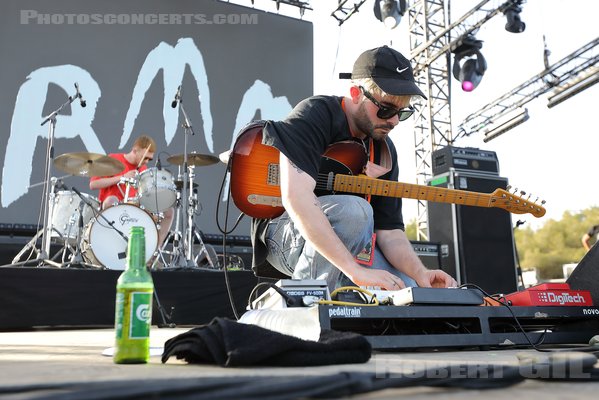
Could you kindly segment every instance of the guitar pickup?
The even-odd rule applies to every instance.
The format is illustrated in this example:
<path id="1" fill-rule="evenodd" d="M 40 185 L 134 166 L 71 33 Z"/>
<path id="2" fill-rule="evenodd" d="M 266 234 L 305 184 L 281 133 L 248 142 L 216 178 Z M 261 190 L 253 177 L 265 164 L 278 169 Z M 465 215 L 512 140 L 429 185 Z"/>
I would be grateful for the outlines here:
<path id="1" fill-rule="evenodd" d="M 282 201 L 280 197 L 252 194 L 247 197 L 248 202 L 254 205 L 268 205 L 274 207 L 283 207 Z"/>

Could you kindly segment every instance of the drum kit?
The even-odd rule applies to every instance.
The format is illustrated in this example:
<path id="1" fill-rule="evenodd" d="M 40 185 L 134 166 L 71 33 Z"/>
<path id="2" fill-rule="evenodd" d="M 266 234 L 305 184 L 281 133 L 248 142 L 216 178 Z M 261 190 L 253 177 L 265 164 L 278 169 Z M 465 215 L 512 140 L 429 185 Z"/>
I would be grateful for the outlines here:
<path id="1" fill-rule="evenodd" d="M 170 171 L 161 167 L 159 163 L 156 167 L 149 167 L 132 178 L 120 178 L 126 187 L 124 201 L 104 209 L 96 197 L 65 186 L 61 179 L 51 177 L 47 203 L 48 217 L 44 227 L 14 258 L 13 264 L 26 263 L 19 260 L 27 251 L 34 250 L 39 254 L 37 259 L 58 267 L 82 266 L 92 268 L 124 270 L 126 265 L 127 240 L 131 226 L 141 226 L 145 227 L 146 261 L 152 269 L 207 267 L 213 269 L 219 269 L 218 259 L 213 247 L 204 244 L 193 221 L 199 207 L 197 192 L 198 184 L 194 182 L 195 167 L 210 165 L 219 162 L 217 157 L 193 152 L 188 154 L 176 155 L 166 158 L 170 165 L 178 165 L 179 172 L 176 181 Z M 55 158 L 52 165 L 71 176 L 87 177 L 114 176 L 123 171 L 125 167 L 119 160 L 100 154 L 81 152 L 63 154 Z M 159 224 L 164 218 L 164 213 L 172 207 L 174 214 L 174 225 L 159 248 L 158 240 Z M 50 260 L 50 241 L 63 246 Z M 34 247 L 42 235 L 42 249 L 38 250 Z M 136 195 L 129 197 L 130 188 L 136 188 Z M 61 263 L 55 260 L 62 254 Z M 198 250 L 194 255 L 194 248 Z"/>

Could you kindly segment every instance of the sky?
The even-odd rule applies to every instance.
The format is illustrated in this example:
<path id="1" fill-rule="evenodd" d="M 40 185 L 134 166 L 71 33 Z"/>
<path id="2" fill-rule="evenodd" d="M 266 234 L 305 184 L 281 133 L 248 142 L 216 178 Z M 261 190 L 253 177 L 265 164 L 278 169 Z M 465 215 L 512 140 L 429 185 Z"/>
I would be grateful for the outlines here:
<path id="1" fill-rule="evenodd" d="M 548 93 L 528 103 L 529 120 L 495 139 L 484 144 L 482 132 L 458 140 L 453 144 L 458 147 L 474 147 L 497 152 L 501 176 L 508 177 L 510 185 L 546 201 L 547 214 L 540 219 L 530 216 L 513 216 L 512 221 L 520 219 L 536 230 L 550 219 L 560 219 L 565 211 L 575 212 L 599 204 L 594 183 L 597 167 L 595 159 L 598 140 L 598 112 L 596 108 L 599 91 L 599 83 L 551 109 L 546 107 Z M 471 93 L 462 92 L 457 80 L 452 78 L 451 107 L 453 131 L 466 117 L 544 70 L 543 57 L 543 34 L 550 52 L 549 63 L 554 63 L 596 38 L 599 33 L 596 17 L 599 13 L 599 2 L 592 0 L 528 0 L 523 6 L 521 17 L 526 24 L 525 32 L 516 34 L 505 31 L 505 16 L 499 14 L 482 26 L 475 37 L 484 42 L 482 52 L 488 63 L 488 68 L 479 86 Z M 386 44 L 409 56 L 408 15 L 391 31 L 373 16 L 373 0 L 367 0 L 356 13 L 340 26 L 330 14 L 336 8 L 337 0 L 310 1 L 313 11 L 306 17 L 314 23 L 314 94 L 347 94 L 348 82 L 338 79 L 338 72 L 350 72 L 355 59 L 362 51 Z M 400 156 L 400 181 L 416 183 L 414 148 L 413 121 L 402 122 L 391 134 Z M 479 0 L 453 0 L 451 4 L 452 20 L 457 19 L 477 4 Z M 417 217 L 416 200 L 405 199 L 404 204 L 404 220 L 409 221 Z M 288 14 L 297 17 L 297 9 L 293 8 Z M 502 2 L 489 2 L 489 8 Z"/>

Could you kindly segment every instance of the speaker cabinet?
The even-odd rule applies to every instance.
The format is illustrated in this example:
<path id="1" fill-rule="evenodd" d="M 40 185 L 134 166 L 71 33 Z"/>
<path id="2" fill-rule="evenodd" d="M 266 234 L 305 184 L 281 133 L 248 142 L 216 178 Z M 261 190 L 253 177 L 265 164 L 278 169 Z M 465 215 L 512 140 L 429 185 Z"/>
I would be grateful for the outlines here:
<path id="1" fill-rule="evenodd" d="M 586 290 L 590 291 L 594 306 L 599 305 L 599 283 L 598 279 L 599 275 L 599 241 L 593 245 L 593 247 L 585 255 L 566 281 L 572 290 Z"/>
<path id="2" fill-rule="evenodd" d="M 444 262 L 443 269 L 457 280 L 459 284 L 471 283 L 477 285 L 490 294 L 515 292 L 517 288 L 517 276 L 511 214 L 503 209 L 495 208 L 488 208 L 429 202 L 428 207 L 429 240 L 448 245 L 448 257 Z M 498 188 L 506 189 L 508 181 L 506 178 L 485 174 L 458 172 L 452 168 L 449 172 L 434 177 L 428 184 L 433 186 L 484 193 L 491 193 Z"/>

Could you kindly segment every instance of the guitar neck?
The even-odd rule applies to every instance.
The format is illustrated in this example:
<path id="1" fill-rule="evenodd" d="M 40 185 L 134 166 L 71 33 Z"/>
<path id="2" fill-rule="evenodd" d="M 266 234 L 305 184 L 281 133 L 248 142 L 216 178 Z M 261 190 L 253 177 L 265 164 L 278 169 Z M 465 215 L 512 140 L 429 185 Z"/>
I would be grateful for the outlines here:
<path id="1" fill-rule="evenodd" d="M 436 202 L 457 204 L 470 206 L 487 207 L 493 207 L 491 194 L 482 193 L 451 189 L 398 182 L 376 179 L 366 176 L 336 175 L 332 188 L 336 191 L 360 194 L 366 194 L 389 197 L 406 198 Z"/>

